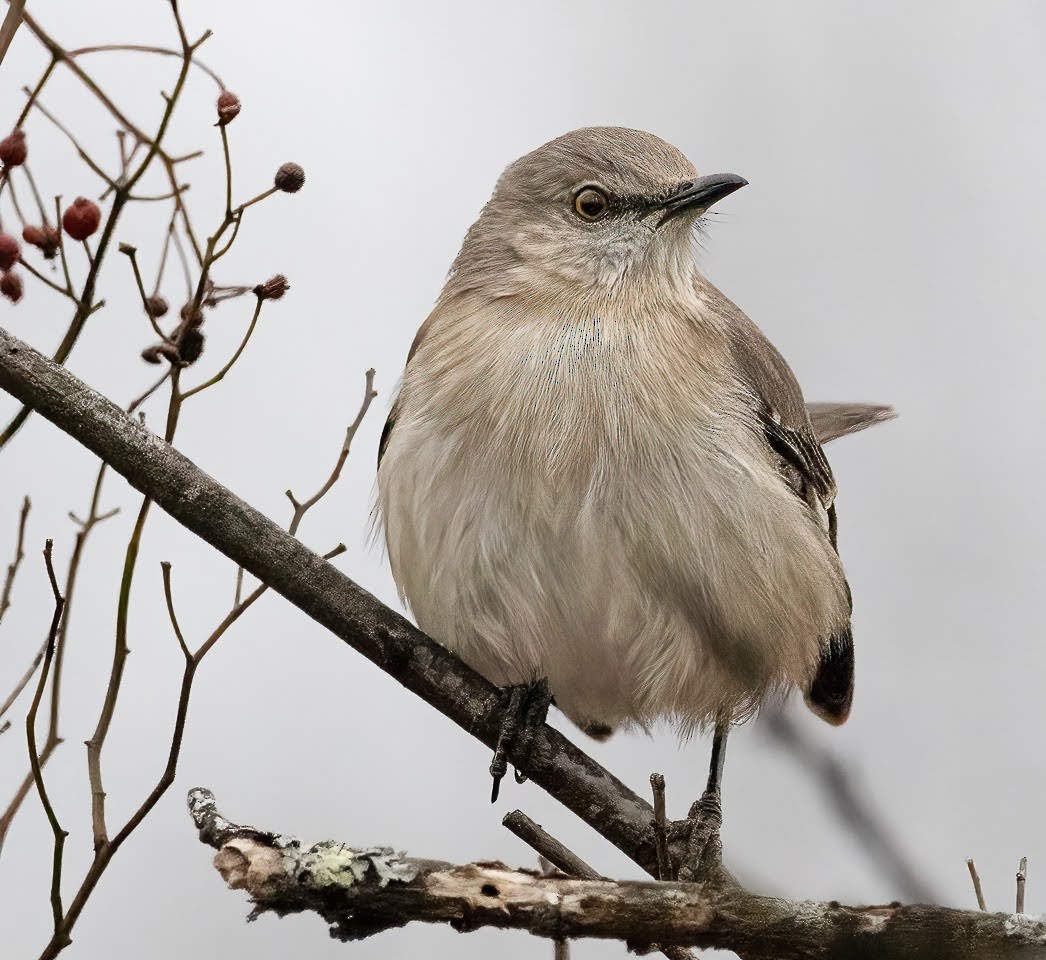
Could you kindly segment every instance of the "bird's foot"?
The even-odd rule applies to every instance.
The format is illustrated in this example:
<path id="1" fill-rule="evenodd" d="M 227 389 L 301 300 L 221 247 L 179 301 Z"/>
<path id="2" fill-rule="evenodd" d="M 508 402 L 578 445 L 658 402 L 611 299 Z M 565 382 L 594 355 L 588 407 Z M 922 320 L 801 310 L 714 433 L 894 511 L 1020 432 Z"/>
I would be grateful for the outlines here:
<path id="1" fill-rule="evenodd" d="M 524 783 L 527 777 L 519 771 L 518 766 L 525 765 L 533 742 L 534 733 L 546 720 L 548 709 L 553 700 L 547 678 L 505 688 L 502 693 L 508 695 L 500 733 L 490 768 L 492 782 L 491 803 L 497 802 L 501 782 L 507 771 L 509 753 L 520 760 L 514 775 L 517 783 Z"/>
<path id="2" fill-rule="evenodd" d="M 720 880 L 725 874 L 722 864 L 722 846 L 720 836 L 722 820 L 721 795 L 716 789 L 706 791 L 692 806 L 686 819 L 672 824 L 671 836 L 674 858 L 678 864 L 677 876 L 680 881 L 693 882 Z"/>

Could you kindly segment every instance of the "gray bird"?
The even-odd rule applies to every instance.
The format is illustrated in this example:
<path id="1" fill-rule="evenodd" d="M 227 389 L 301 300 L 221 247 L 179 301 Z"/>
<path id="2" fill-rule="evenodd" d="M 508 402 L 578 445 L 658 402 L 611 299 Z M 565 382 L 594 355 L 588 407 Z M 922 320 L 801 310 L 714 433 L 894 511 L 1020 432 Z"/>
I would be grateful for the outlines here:
<path id="1" fill-rule="evenodd" d="M 680 151 L 648 132 L 598 126 L 567 133 L 510 164 L 465 240 L 438 301 L 414 340 L 379 451 L 378 502 L 394 577 L 419 626 L 496 685 L 520 689 L 545 677 L 557 708 L 591 736 L 604 738 L 619 728 L 672 720 L 686 732 L 714 725 L 717 731 L 710 787 L 717 786 L 726 728 L 776 692 L 799 686 L 812 710 L 833 725 L 845 722 L 851 707 L 854 671 L 850 592 L 836 550 L 836 484 L 820 443 L 891 415 L 888 407 L 826 404 L 814 409 L 820 440 L 790 367 L 747 316 L 705 279 L 695 266 L 695 226 L 710 206 L 746 184 L 738 175 L 700 176 Z"/>

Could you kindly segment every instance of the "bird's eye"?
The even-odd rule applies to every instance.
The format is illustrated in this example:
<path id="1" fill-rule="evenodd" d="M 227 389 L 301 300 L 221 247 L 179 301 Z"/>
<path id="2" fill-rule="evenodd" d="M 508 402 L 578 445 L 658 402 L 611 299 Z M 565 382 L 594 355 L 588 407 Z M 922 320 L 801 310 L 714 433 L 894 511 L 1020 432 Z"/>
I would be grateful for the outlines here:
<path id="1" fill-rule="evenodd" d="M 575 197 L 574 206 L 576 213 L 584 220 L 591 222 L 601 219 L 609 209 L 609 200 L 605 193 L 593 187 L 585 187 Z"/>

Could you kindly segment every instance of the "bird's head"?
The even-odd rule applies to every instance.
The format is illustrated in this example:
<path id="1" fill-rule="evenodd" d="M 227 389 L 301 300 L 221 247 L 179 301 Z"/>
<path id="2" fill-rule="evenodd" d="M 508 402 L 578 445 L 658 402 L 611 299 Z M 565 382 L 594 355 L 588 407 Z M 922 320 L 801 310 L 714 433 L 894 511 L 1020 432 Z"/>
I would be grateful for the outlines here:
<path id="1" fill-rule="evenodd" d="M 523 156 L 504 171 L 488 204 L 470 231 L 455 266 L 455 274 L 470 273 L 469 286 L 483 276 L 509 284 L 563 284 L 572 288 L 613 288 L 627 277 L 685 273 L 693 268 L 693 226 L 713 204 L 748 183 L 732 173 L 701 176 L 679 150 L 652 134 L 620 127 L 592 127 L 572 131 Z"/>

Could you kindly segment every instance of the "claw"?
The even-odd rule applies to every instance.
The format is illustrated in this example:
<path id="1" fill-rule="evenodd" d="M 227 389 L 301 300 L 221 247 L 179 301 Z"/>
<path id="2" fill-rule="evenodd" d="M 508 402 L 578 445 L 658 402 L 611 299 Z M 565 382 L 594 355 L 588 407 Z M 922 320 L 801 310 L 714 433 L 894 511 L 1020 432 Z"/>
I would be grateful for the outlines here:
<path id="1" fill-rule="evenodd" d="M 507 772 L 509 752 L 525 764 L 532 746 L 535 731 L 544 724 L 552 698 L 547 678 L 508 688 L 509 697 L 496 748 L 490 767 L 492 781 L 491 804 L 498 800 L 501 782 Z M 516 766 L 515 781 L 522 784 L 528 778 Z"/>

